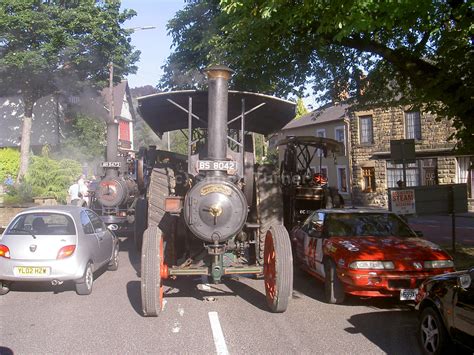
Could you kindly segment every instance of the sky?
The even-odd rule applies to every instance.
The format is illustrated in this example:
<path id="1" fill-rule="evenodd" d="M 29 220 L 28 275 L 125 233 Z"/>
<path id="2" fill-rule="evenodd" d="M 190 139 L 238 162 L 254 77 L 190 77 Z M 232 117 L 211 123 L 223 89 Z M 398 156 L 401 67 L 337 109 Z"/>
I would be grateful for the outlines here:
<path id="1" fill-rule="evenodd" d="M 184 8 L 185 4 L 184 0 L 122 0 L 122 9 L 134 9 L 138 14 L 124 24 L 124 28 L 131 28 L 149 26 L 155 26 L 155 29 L 137 30 L 131 35 L 132 41 L 132 45 L 137 49 L 141 51 L 140 60 L 137 64 L 138 70 L 136 74 L 129 75 L 127 78 L 130 88 L 148 85 L 156 86 L 160 79 L 163 72 L 161 68 L 165 63 L 171 51 L 172 37 L 167 35 L 166 25 L 178 10 Z"/>
<path id="2" fill-rule="evenodd" d="M 184 8 L 185 4 L 185 0 L 122 0 L 122 9 L 134 9 L 138 14 L 130 20 L 124 23 L 124 27 L 129 28 L 155 26 L 155 29 L 137 30 L 131 35 L 132 41 L 132 45 L 137 49 L 141 51 L 140 60 L 137 64 L 138 70 L 136 74 L 128 75 L 127 78 L 130 88 L 148 85 L 156 86 L 158 83 L 163 73 L 162 67 L 171 52 L 172 37 L 167 34 L 166 26 L 169 20 L 173 18 L 176 12 Z M 314 97 L 310 96 L 302 99 L 306 105 L 314 108 L 318 107 Z"/>

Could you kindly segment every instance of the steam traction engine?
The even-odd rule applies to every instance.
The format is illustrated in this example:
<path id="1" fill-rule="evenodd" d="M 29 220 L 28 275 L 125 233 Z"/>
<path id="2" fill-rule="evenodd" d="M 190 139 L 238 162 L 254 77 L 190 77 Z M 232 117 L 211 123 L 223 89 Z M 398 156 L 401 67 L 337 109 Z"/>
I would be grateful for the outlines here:
<path id="1" fill-rule="evenodd" d="M 290 136 L 278 142 L 278 145 L 285 147 L 284 155 L 280 167 L 280 180 L 282 189 L 284 210 L 284 224 L 289 231 L 295 226 L 304 222 L 312 211 L 322 208 L 343 207 L 343 200 L 335 187 L 329 187 L 327 177 L 321 172 L 322 158 L 327 158 L 330 153 L 335 158 L 344 154 L 344 144 L 329 138 L 309 136 Z M 315 171 L 312 167 L 313 160 L 318 160 L 319 168 Z"/>
<path id="2" fill-rule="evenodd" d="M 273 175 L 273 167 L 255 165 L 251 132 L 269 134 L 280 129 L 294 117 L 294 104 L 274 97 L 244 92 L 228 91 L 227 85 L 231 71 L 224 66 L 215 66 L 207 69 L 208 91 L 181 91 L 157 94 L 139 98 L 139 110 L 145 121 L 157 133 L 181 129 L 188 139 L 188 156 L 181 156 L 151 149 L 143 152 L 146 190 L 143 198 L 139 198 L 136 205 L 136 242 L 141 248 L 141 293 L 144 316 L 157 316 L 162 308 L 164 279 L 184 275 L 206 275 L 215 283 L 220 283 L 225 275 L 240 274 L 263 274 L 267 302 L 271 312 L 285 312 L 292 293 L 292 253 L 288 233 L 283 225 L 282 203 L 278 180 Z"/>

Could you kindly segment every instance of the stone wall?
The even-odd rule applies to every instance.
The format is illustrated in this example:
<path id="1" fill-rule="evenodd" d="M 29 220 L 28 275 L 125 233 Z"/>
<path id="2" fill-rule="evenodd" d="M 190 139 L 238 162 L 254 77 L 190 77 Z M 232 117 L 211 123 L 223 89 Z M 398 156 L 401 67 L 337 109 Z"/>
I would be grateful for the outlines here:
<path id="1" fill-rule="evenodd" d="M 405 139 L 405 111 L 403 107 L 396 107 L 385 109 L 376 109 L 368 111 L 353 113 L 350 118 L 350 132 L 354 199 L 356 204 L 361 205 L 388 206 L 386 162 L 390 157 L 390 140 Z M 454 142 L 448 141 L 448 137 L 454 132 L 451 122 L 447 120 L 441 120 L 437 121 L 435 116 L 429 113 L 421 112 L 421 140 L 415 142 L 415 148 L 417 155 L 421 153 L 426 157 L 437 158 L 438 170 L 438 184 L 456 183 L 456 160 L 454 156 L 440 156 L 439 153 L 454 148 Z M 373 144 L 360 144 L 359 139 L 359 116 L 372 115 L 373 125 Z M 376 192 L 362 192 L 363 184 L 362 167 L 374 167 L 375 172 Z"/>
<path id="2" fill-rule="evenodd" d="M 26 208 L 31 206 L 28 206 L 24 207 L 0 207 L 0 229 L 2 229 L 6 227 L 10 222 L 16 214 L 22 211 Z"/>

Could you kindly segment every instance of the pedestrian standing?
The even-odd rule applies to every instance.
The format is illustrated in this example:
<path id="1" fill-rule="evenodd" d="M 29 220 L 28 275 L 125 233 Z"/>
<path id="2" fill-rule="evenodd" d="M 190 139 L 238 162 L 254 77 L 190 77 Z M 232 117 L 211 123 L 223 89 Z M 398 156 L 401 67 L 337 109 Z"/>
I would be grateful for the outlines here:
<path id="1" fill-rule="evenodd" d="M 79 192 L 78 194 L 81 199 L 83 199 L 87 206 L 88 194 L 88 188 L 85 182 L 85 177 L 86 176 L 82 175 L 81 176 L 78 180 Z"/>
<path id="2" fill-rule="evenodd" d="M 71 206 L 72 205 L 79 205 L 81 198 L 80 200 L 79 193 L 79 184 L 76 182 L 70 186 L 68 190 L 68 193 Z"/>

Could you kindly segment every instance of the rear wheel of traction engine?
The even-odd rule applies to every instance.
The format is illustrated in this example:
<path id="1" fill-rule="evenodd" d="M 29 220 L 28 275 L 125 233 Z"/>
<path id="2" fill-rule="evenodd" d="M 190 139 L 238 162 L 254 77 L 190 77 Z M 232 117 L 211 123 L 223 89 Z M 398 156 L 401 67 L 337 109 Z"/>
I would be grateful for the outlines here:
<path id="1" fill-rule="evenodd" d="M 336 266 L 333 260 L 328 259 L 324 261 L 325 279 L 324 285 L 325 289 L 325 298 L 327 303 L 334 304 L 340 304 L 344 302 L 345 296 L 344 288 L 342 283 L 337 275 Z"/>
<path id="2" fill-rule="evenodd" d="M 264 274 L 265 290 L 267 303 L 271 311 L 275 313 L 280 313 L 286 311 L 290 299 L 292 295 L 293 277 L 293 267 L 291 247 L 290 241 L 288 233 L 283 225 L 276 225 L 271 227 L 267 232 L 265 240 L 264 259 Z"/>
<path id="3" fill-rule="evenodd" d="M 134 240 L 137 251 L 141 252 L 143 238 L 143 234 L 146 229 L 147 225 L 147 200 L 143 197 L 139 197 L 136 204 L 135 213 L 135 219 Z"/>
<path id="4" fill-rule="evenodd" d="M 265 237 L 271 226 L 283 224 L 283 203 L 281 189 L 279 183 L 274 174 L 275 168 L 273 165 L 262 165 L 257 167 L 257 172 L 255 184 L 256 188 L 256 220 L 261 225 L 257 233 L 258 237 L 255 244 L 256 250 L 256 255 L 257 263 L 261 265 L 263 264 Z"/>
<path id="5" fill-rule="evenodd" d="M 141 296 L 143 315 L 146 317 L 151 317 L 158 316 L 162 309 L 163 303 L 163 287 L 161 277 L 161 273 L 163 269 L 164 262 L 163 239 L 161 230 L 155 226 L 151 226 L 143 233 L 143 240 L 141 260 Z"/>

